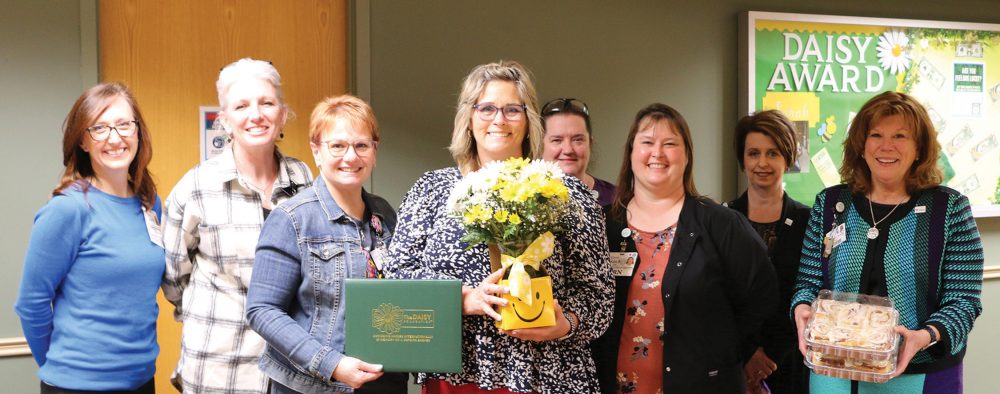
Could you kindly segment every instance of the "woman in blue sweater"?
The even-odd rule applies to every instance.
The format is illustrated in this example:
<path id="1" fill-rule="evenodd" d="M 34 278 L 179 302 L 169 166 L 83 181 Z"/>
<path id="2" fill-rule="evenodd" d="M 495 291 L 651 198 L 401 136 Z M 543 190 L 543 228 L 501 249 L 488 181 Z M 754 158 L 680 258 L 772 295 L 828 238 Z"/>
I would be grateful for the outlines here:
<path id="1" fill-rule="evenodd" d="M 160 204 L 152 178 L 146 168 L 152 157 L 151 139 L 135 100 L 125 86 L 118 84 L 100 84 L 84 92 L 71 109 L 65 122 L 63 145 L 64 173 L 49 202 L 37 213 L 26 253 L 24 271 L 15 308 L 33 355 L 40 368 L 41 393 L 114 392 L 154 393 L 153 379 L 158 348 L 156 336 L 157 305 L 156 296 L 164 270 L 164 257 L 159 228 Z"/>

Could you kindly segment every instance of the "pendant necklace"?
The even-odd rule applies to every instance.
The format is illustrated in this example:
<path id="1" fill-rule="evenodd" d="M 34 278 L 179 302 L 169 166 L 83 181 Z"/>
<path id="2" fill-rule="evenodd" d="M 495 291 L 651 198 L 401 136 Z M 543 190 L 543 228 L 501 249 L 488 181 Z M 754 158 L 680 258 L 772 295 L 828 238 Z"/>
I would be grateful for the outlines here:
<path id="1" fill-rule="evenodd" d="M 880 232 L 878 228 L 875 227 L 882 222 L 890 216 L 895 210 L 901 204 L 907 200 L 905 199 L 896 204 L 889 213 L 884 216 L 883 218 L 876 221 L 875 219 L 874 212 L 872 206 L 872 199 L 869 195 L 869 205 L 871 216 L 873 222 L 872 226 L 868 229 L 867 234 L 867 238 L 871 240 L 878 238 Z"/>

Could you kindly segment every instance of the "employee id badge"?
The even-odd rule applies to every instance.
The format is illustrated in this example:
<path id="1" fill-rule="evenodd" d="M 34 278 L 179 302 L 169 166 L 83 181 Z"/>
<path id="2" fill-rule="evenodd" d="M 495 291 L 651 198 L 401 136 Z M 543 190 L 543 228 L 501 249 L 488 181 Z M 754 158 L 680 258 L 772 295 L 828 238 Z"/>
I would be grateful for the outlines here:
<path id="1" fill-rule="evenodd" d="M 823 242 L 824 246 L 823 257 L 829 257 L 832 253 L 833 249 L 846 241 L 846 228 L 845 223 L 842 223 L 835 227 L 825 235 Z"/>
<path id="2" fill-rule="evenodd" d="M 831 238 L 832 244 L 832 248 L 834 248 L 846 241 L 846 223 L 842 223 L 836 227 L 827 235 Z"/>
<path id="3" fill-rule="evenodd" d="M 148 210 L 143 206 L 142 210 L 148 234 L 152 242 L 161 248 L 163 248 L 161 227 L 154 211 Z"/>
<path id="4" fill-rule="evenodd" d="M 382 271 L 385 264 L 389 259 L 388 251 L 384 244 L 378 243 L 380 244 L 369 253 L 378 270 Z"/>
<path id="5" fill-rule="evenodd" d="M 610 259 L 612 270 L 615 276 L 620 276 L 631 277 L 634 270 L 637 258 L 637 252 L 610 252 Z"/>

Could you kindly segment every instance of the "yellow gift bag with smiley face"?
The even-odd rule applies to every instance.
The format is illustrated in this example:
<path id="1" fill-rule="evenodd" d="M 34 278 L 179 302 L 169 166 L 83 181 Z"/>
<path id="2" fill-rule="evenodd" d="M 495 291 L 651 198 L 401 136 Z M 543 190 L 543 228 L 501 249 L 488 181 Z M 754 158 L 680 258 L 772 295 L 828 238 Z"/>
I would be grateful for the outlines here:
<path id="1" fill-rule="evenodd" d="M 498 284 L 510 288 L 510 293 L 503 296 L 509 303 L 500 309 L 502 319 L 496 323 L 497 327 L 505 330 L 553 326 L 555 322 L 551 278 L 540 264 L 543 260 L 552 255 L 554 248 L 554 237 L 551 232 L 546 232 L 536 239 L 521 252 L 519 247 L 499 245 L 501 266 L 506 270 L 504 277 Z"/>
<path id="2" fill-rule="evenodd" d="M 503 296 L 509 303 L 500 309 L 502 320 L 496 322 L 497 327 L 506 330 L 525 328 L 554 326 L 555 322 L 551 282 L 551 277 L 547 275 L 531 279 L 532 292 L 529 296 L 531 304 L 527 303 L 520 298 L 509 294 Z M 509 286 L 509 280 L 505 279 L 498 282 L 504 286 Z"/>
<path id="3" fill-rule="evenodd" d="M 570 200 L 569 189 L 564 182 L 565 175 L 556 163 L 538 159 L 534 160 L 518 157 L 512 157 L 506 160 L 490 162 L 475 171 L 465 174 L 452 190 L 447 201 L 449 215 L 460 222 L 466 233 L 459 239 L 470 247 L 481 244 L 489 245 L 492 273 L 504 267 L 507 276 L 499 283 L 509 288 L 508 304 L 499 311 L 502 317 L 499 327 L 505 329 L 551 326 L 555 324 L 551 278 L 540 264 L 553 253 L 555 241 L 553 234 L 563 231 L 564 219 L 576 209 Z"/>

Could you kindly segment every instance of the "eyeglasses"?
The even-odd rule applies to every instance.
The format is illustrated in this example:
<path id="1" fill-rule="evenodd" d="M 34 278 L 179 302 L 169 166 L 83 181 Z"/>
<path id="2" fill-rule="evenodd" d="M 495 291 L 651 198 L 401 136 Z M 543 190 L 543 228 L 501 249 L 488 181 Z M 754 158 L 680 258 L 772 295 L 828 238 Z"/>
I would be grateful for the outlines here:
<path id="1" fill-rule="evenodd" d="M 343 157 L 352 146 L 356 155 L 363 157 L 368 156 L 377 146 L 377 142 L 372 140 L 357 140 L 353 141 L 339 140 L 328 140 L 320 142 L 325 145 L 332 156 L 337 157 Z"/>
<path id="2" fill-rule="evenodd" d="M 111 129 L 117 132 L 120 138 L 126 138 L 132 136 L 138 128 L 138 122 L 135 120 L 130 120 L 117 123 L 114 125 L 95 125 L 86 129 L 89 133 L 92 139 L 99 142 L 107 140 L 111 134 Z"/>
<path id="3" fill-rule="evenodd" d="M 523 119 L 526 109 L 526 105 L 522 104 L 509 104 L 502 107 L 499 107 L 492 103 L 480 103 L 472 105 L 472 106 L 477 113 L 480 119 L 484 121 L 492 121 L 495 117 L 498 111 L 502 113 L 504 118 L 509 121 L 517 121 Z"/>
<path id="4" fill-rule="evenodd" d="M 581 115 L 589 118 L 589 111 L 587 105 L 583 102 L 574 98 L 557 98 L 548 102 L 542 107 L 541 116 L 545 117 L 559 113 L 569 113 Z"/>

